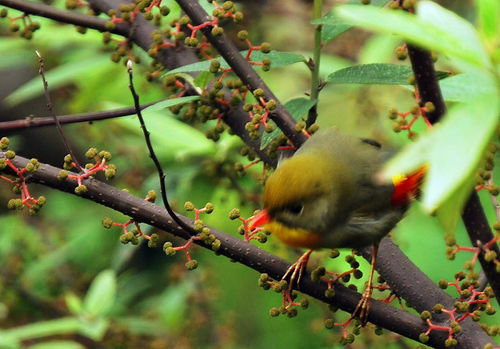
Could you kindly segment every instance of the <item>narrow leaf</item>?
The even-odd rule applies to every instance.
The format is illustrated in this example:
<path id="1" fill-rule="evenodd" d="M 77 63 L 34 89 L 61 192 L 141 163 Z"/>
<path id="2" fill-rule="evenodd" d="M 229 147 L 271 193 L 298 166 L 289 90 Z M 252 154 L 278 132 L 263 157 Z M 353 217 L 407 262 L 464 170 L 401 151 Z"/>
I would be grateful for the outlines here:
<path id="1" fill-rule="evenodd" d="M 201 97 L 197 96 L 186 96 L 188 97 L 183 97 L 168 99 L 154 104 L 144 109 L 143 112 L 153 112 L 177 105 L 182 104 L 188 103 L 199 99 Z"/>
<path id="2" fill-rule="evenodd" d="M 303 55 L 288 52 L 272 51 L 270 53 L 266 54 L 259 51 L 253 51 L 251 57 L 251 61 L 260 62 L 265 58 L 271 59 L 271 67 L 279 67 L 306 61 Z M 218 61 L 222 69 L 226 69 L 230 68 L 226 61 L 221 57 L 194 63 L 176 68 L 165 73 L 162 77 L 174 74 L 181 73 L 208 71 L 212 61 Z M 248 51 L 241 51 L 242 56 L 246 56 Z"/>
<path id="3" fill-rule="evenodd" d="M 337 71 L 329 75 L 327 79 L 328 82 L 336 84 L 377 84 L 400 85 L 409 85 L 408 78 L 414 74 L 411 67 L 403 65 L 374 63 L 348 67 Z M 443 72 L 438 72 L 437 77 L 440 79 L 449 76 L 449 73 Z"/>
<path id="4" fill-rule="evenodd" d="M 458 189 L 474 176 L 486 149 L 497 127 L 500 107 L 498 96 L 483 96 L 467 103 L 454 106 L 449 112 L 439 131 L 435 133 L 434 140 L 432 148 L 428 150 L 430 166 L 428 176 L 423 188 L 424 194 L 422 200 L 424 208 L 430 212 L 434 211 Z"/>
<path id="5" fill-rule="evenodd" d="M 116 294 L 116 277 L 114 271 L 110 270 L 104 270 L 95 277 L 84 299 L 84 303 L 83 305 L 86 312 L 95 317 L 106 315 L 111 308 L 114 302 Z"/>
<path id="6" fill-rule="evenodd" d="M 57 341 L 51 341 L 43 342 L 32 345 L 29 346 L 30 349 L 84 349 L 86 348 L 82 345 L 76 342 L 67 340 L 59 340 Z"/>
<path id="7" fill-rule="evenodd" d="M 447 101 L 470 101 L 484 95 L 492 95 L 496 93 L 497 89 L 495 83 L 491 75 L 476 71 L 473 73 L 465 73 L 452 76 L 439 82 L 443 98 Z"/>
<path id="8" fill-rule="evenodd" d="M 481 32 L 487 39 L 496 40 L 498 42 L 500 34 L 500 1 L 496 0 L 477 0 L 478 15 L 478 19 L 481 31 Z"/>
<path id="9" fill-rule="evenodd" d="M 353 24 L 375 31 L 397 34 L 410 42 L 429 49 L 461 59 L 472 64 L 484 67 L 489 67 L 490 63 L 487 55 L 474 29 L 470 23 L 451 12 L 432 2 L 422 1 L 417 4 L 417 16 L 405 12 L 358 5 L 342 5 L 336 8 L 336 13 L 345 20 Z"/>
<path id="10" fill-rule="evenodd" d="M 332 40 L 346 31 L 352 28 L 353 25 L 344 21 L 336 15 L 331 11 L 330 11 L 321 18 L 312 20 L 311 23 L 316 25 L 321 24 L 323 25 L 321 36 L 321 41 L 326 43 Z M 380 7 L 386 4 L 390 0 L 373 0 L 370 5 Z M 356 3 L 360 0 L 350 0 L 346 3 Z"/>
<path id="11" fill-rule="evenodd" d="M 83 77 L 93 70 L 99 68 L 108 63 L 111 64 L 107 55 L 98 55 L 90 58 L 72 62 L 63 65 L 48 71 L 47 71 L 45 75 L 49 85 L 49 89 L 52 90 L 65 85 Z M 4 99 L 4 103 L 10 107 L 14 106 L 43 94 L 44 93 L 43 84 L 40 77 L 37 76 L 21 86 Z"/>
<path id="12" fill-rule="evenodd" d="M 410 145 L 388 162 L 382 173 L 382 177 L 386 180 L 399 173 L 407 173 L 423 164 L 428 164 L 429 168 L 423 187 L 423 195 L 422 202 L 425 209 L 429 212 L 433 212 L 449 199 L 455 200 L 453 208 L 460 208 L 467 196 L 461 188 L 469 183 L 479 165 L 485 150 L 497 126 L 500 112 L 500 103 L 497 95 L 483 95 L 467 103 L 455 105 L 447 114 L 442 123 Z"/>
<path id="13" fill-rule="evenodd" d="M 316 100 L 313 100 L 302 97 L 300 97 L 288 101 L 284 106 L 296 121 L 300 121 L 316 103 Z M 269 133 L 265 132 L 262 136 L 261 141 L 261 145 L 260 149 L 264 149 L 274 139 L 281 133 L 280 129 L 276 128 L 273 132 Z"/>
<path id="14" fill-rule="evenodd" d="M 24 341 L 37 338 L 75 333 L 81 329 L 82 325 L 81 321 L 75 317 L 65 317 L 52 320 L 43 321 L 0 331 L 0 343 L 7 340 L 12 341 Z"/>

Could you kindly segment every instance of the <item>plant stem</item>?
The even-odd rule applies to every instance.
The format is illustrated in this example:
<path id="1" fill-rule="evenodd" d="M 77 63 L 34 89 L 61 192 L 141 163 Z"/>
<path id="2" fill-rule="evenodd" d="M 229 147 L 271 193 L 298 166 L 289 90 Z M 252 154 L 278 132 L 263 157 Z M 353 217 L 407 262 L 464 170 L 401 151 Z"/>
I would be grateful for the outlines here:
<path id="1" fill-rule="evenodd" d="M 322 45 L 321 38 L 322 28 L 322 24 L 318 24 L 315 29 L 314 38 L 314 45 L 313 60 L 310 65 L 311 71 L 311 85 L 310 100 L 316 100 L 316 104 L 309 110 L 308 118 L 306 123 L 307 127 L 311 126 L 316 121 L 317 117 L 317 102 L 319 94 L 320 86 L 319 70 L 320 66 L 321 49 Z M 323 0 L 314 0 L 313 19 L 317 19 L 321 18 L 322 14 Z"/>

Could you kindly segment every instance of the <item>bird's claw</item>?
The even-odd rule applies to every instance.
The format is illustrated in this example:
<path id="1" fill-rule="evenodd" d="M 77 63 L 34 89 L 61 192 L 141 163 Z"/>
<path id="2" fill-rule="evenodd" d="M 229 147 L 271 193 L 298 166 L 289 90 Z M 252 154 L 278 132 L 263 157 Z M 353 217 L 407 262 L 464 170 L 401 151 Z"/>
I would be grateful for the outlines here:
<path id="1" fill-rule="evenodd" d="M 283 276 L 282 280 L 288 280 L 288 291 L 292 291 L 295 283 L 298 290 L 300 287 L 300 282 L 302 278 L 303 273 L 306 268 L 310 256 L 313 250 L 308 250 L 293 264 L 289 267 Z"/>
<path id="2" fill-rule="evenodd" d="M 361 298 L 353 312 L 351 316 L 351 318 L 353 318 L 358 317 L 363 327 L 366 325 L 370 306 L 370 301 L 372 293 L 372 289 L 370 284 L 364 291 Z"/>

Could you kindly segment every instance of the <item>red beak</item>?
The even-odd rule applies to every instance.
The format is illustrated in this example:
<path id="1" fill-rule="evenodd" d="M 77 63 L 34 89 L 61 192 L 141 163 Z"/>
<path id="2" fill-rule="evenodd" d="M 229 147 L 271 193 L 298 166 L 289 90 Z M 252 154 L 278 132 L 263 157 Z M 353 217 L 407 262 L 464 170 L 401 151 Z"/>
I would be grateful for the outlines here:
<path id="1" fill-rule="evenodd" d="M 263 225 L 269 222 L 271 218 L 270 217 L 267 211 L 268 210 L 263 209 L 253 217 L 252 221 L 250 223 L 249 229 L 251 231 L 258 227 Z"/>

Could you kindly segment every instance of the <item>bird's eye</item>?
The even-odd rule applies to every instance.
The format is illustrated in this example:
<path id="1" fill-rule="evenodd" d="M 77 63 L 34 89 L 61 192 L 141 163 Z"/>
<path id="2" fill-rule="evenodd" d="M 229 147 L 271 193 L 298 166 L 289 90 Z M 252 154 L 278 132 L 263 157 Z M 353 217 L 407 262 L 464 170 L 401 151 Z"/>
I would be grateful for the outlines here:
<path id="1" fill-rule="evenodd" d="M 286 207 L 286 211 L 287 211 L 294 215 L 300 215 L 302 212 L 304 207 L 302 203 L 296 203 Z"/>

